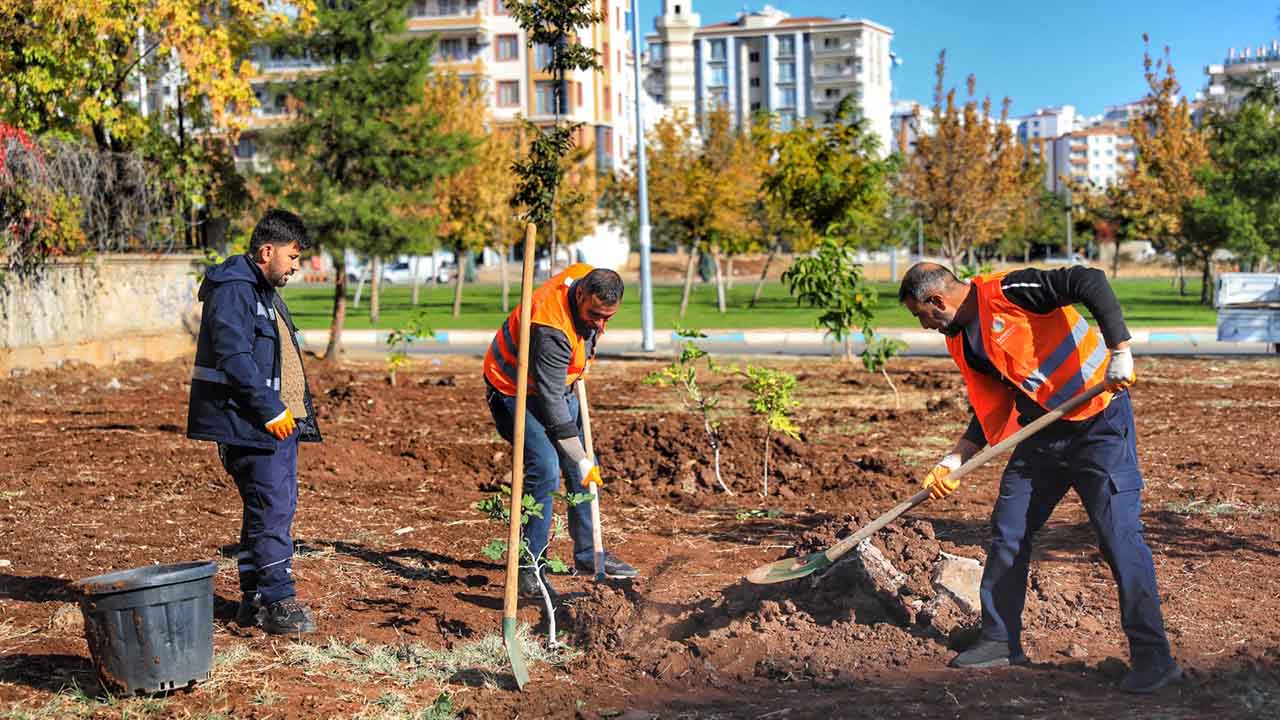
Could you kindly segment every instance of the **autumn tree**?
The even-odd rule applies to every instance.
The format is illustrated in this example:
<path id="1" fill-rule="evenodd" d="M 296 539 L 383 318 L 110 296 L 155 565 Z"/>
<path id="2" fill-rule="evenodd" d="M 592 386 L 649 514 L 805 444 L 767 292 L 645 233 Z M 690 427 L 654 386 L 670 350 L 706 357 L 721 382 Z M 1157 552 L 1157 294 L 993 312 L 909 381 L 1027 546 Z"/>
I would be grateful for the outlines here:
<path id="1" fill-rule="evenodd" d="M 811 248 L 817 241 L 807 223 L 795 215 L 782 196 L 769 190 L 771 174 L 776 170 L 773 163 L 774 149 L 778 144 L 781 133 L 769 115 L 760 113 L 753 120 L 751 131 L 751 146 L 753 150 L 754 171 L 760 179 L 751 206 L 751 221 L 756 226 L 760 243 L 767 252 L 749 306 L 754 307 L 759 302 L 773 262 L 783 250 L 801 250 Z"/>
<path id="2" fill-rule="evenodd" d="M 466 135 L 445 130 L 439 110 L 424 102 L 434 40 L 404 37 L 407 0 L 353 0 L 319 9 L 315 31 L 283 40 L 290 53 L 313 58 L 329 69 L 300 77 L 292 87 L 296 110 L 278 148 L 291 165 L 286 180 L 291 200 L 335 259 L 335 292 L 327 359 L 337 360 L 345 318 L 346 274 L 343 258 L 349 246 L 372 258 L 394 253 L 431 233 L 431 219 L 417 209 L 430 207 L 437 184 L 471 162 L 474 142 Z"/>
<path id="3" fill-rule="evenodd" d="M 1135 220 L 1141 213 L 1133 195 L 1124 184 L 1120 183 L 1100 187 L 1088 180 L 1071 182 L 1071 205 L 1073 221 L 1076 225 L 1085 227 L 1092 231 L 1097 244 L 1112 244 L 1113 250 L 1111 274 L 1113 279 L 1118 276 L 1121 243 L 1132 237 Z"/>
<path id="4" fill-rule="evenodd" d="M 1136 156 L 1133 171 L 1125 176 L 1126 189 L 1132 194 L 1135 207 L 1135 230 L 1142 235 L 1151 238 L 1156 247 L 1172 251 L 1180 264 L 1189 261 L 1200 261 L 1202 268 L 1202 303 L 1210 302 L 1212 275 L 1212 255 L 1218 246 L 1204 235 L 1199 238 L 1189 236 L 1183 222 L 1186 209 L 1205 193 L 1199 175 L 1210 161 L 1205 132 L 1193 125 L 1189 101 L 1179 96 L 1180 87 L 1166 47 L 1162 58 L 1152 59 L 1149 47 L 1144 51 L 1143 64 L 1148 90 L 1141 113 L 1130 120 L 1129 129 L 1134 141 Z"/>
<path id="5" fill-rule="evenodd" d="M 966 81 L 967 98 L 958 104 L 955 88 L 945 88 L 945 54 L 943 50 L 936 66 L 935 94 L 930 116 L 933 131 L 918 133 L 916 151 L 907 158 L 899 177 L 902 191 L 911 199 L 929 237 L 937 238 L 953 267 L 958 266 L 961 256 L 975 248 L 992 243 L 1003 233 L 1014 212 L 1026 199 L 1032 190 L 1027 183 L 1025 152 L 1007 124 L 1009 98 L 1004 98 L 998 115 L 994 115 L 990 98 L 977 99 L 975 77 L 971 74 Z M 913 120 L 919 128 L 924 122 L 918 106 Z"/>
<path id="6" fill-rule="evenodd" d="M 439 129 L 444 132 L 467 137 L 474 145 L 475 162 L 441 180 L 428 213 L 433 222 L 434 236 L 443 245 L 453 250 L 458 261 L 452 310 L 453 317 L 460 316 L 464 285 L 466 256 L 495 241 L 498 229 L 511 213 L 509 201 L 514 189 L 514 179 L 508 168 L 515 155 L 510 137 L 498 131 L 488 111 L 484 84 L 474 83 L 468 86 L 455 73 L 436 73 L 428 80 L 423 102 L 423 108 L 437 108 L 441 118 Z"/>

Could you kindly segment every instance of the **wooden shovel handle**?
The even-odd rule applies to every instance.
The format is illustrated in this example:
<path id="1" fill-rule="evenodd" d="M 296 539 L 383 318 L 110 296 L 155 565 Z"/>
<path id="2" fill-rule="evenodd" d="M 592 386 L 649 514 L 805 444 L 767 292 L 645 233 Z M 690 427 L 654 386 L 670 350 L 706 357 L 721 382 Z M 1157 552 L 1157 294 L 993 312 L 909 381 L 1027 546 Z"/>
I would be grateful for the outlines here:
<path id="1" fill-rule="evenodd" d="M 585 443 L 585 449 L 589 460 L 594 464 L 596 463 L 590 417 L 589 406 L 585 381 L 585 376 L 578 378 L 576 385 L 577 396 L 579 400 Z M 600 519 L 598 487 L 594 484 L 590 484 L 589 489 L 592 496 L 591 502 L 592 538 L 594 556 L 598 557 L 603 552 L 602 531 Z"/>
<path id="2" fill-rule="evenodd" d="M 1089 401 L 1104 391 L 1104 386 L 1099 384 L 1076 396 L 1017 431 L 995 445 L 986 447 L 950 474 L 951 479 L 958 479 L 981 467 L 996 457 L 1010 450 L 1022 441 Z M 870 536 L 896 519 L 901 515 L 930 498 L 930 488 L 923 488 L 912 497 L 883 514 L 855 533 L 830 547 L 825 553 L 829 560 L 834 561 L 848 552 L 864 539 Z"/>
<path id="3" fill-rule="evenodd" d="M 530 222 L 526 227 L 523 259 L 518 350 L 518 371 L 513 443 L 510 522 L 507 552 L 506 581 L 503 607 L 504 619 L 511 620 L 516 619 L 517 601 L 518 571 L 520 553 L 521 530 L 520 513 L 522 501 L 526 415 L 528 391 L 528 378 L 531 314 L 531 301 L 533 290 L 534 258 L 534 247 L 536 239 L 536 226 Z"/>

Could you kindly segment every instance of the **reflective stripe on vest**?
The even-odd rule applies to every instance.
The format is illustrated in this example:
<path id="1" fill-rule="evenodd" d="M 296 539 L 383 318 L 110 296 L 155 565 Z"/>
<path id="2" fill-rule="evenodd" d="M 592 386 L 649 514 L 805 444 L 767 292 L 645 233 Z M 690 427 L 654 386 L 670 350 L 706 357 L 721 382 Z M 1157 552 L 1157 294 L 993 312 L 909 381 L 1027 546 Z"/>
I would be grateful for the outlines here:
<path id="1" fill-rule="evenodd" d="M 1108 351 L 1099 333 L 1069 305 L 1044 314 L 1030 312 L 1009 301 L 1002 292 L 1002 274 L 975 278 L 973 282 L 978 300 L 978 313 L 983 347 L 994 370 L 1048 411 L 1085 390 L 1086 385 L 1099 383 L 1108 358 Z M 970 400 L 989 443 L 994 444 L 1017 428 L 1017 414 L 1011 387 L 970 368 L 964 356 L 962 337 L 948 337 L 947 347 L 964 374 Z M 1065 416 L 1069 420 L 1081 420 L 1095 415 L 1109 404 L 1112 394 L 1104 393 Z"/>

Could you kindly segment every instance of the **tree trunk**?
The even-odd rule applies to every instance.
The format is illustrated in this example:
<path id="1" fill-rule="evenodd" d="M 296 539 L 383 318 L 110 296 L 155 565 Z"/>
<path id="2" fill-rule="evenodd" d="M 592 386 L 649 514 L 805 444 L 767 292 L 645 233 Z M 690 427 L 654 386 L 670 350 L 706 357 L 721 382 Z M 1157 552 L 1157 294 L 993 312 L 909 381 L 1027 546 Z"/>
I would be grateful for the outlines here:
<path id="1" fill-rule="evenodd" d="M 690 245 L 689 259 L 687 263 L 679 315 L 680 320 L 684 318 L 688 307 L 691 290 L 698 257 L 697 244 L 696 241 Z"/>
<path id="2" fill-rule="evenodd" d="M 730 255 L 726 260 L 726 290 L 732 290 L 734 281 L 734 256 Z"/>
<path id="3" fill-rule="evenodd" d="M 1121 241 L 1119 237 L 1116 237 L 1114 244 L 1114 248 L 1111 275 L 1112 281 L 1118 277 L 1118 272 L 1120 256 L 1120 247 Z"/>
<path id="4" fill-rule="evenodd" d="M 769 488 L 769 462 L 770 450 L 771 428 L 766 424 L 766 431 L 764 447 L 764 461 L 763 484 L 763 496 L 767 497 Z"/>
<path id="5" fill-rule="evenodd" d="M 430 280 L 430 284 L 433 288 L 438 286 L 438 282 L 440 263 L 440 258 L 439 249 L 437 248 L 432 250 L 432 274 Z"/>
<path id="6" fill-rule="evenodd" d="M 1202 269 L 1202 282 L 1200 302 L 1203 305 L 1212 305 L 1214 292 L 1213 279 L 1212 252 L 1204 258 Z"/>
<path id="7" fill-rule="evenodd" d="M 329 339 L 324 355 L 325 361 L 331 363 L 339 363 L 341 359 L 341 337 L 345 320 L 346 306 L 347 276 L 344 263 L 335 263 L 335 277 L 333 305 Z"/>
<path id="8" fill-rule="evenodd" d="M 718 309 L 721 314 L 726 313 L 725 280 L 722 269 L 719 249 L 713 246 L 712 251 L 712 257 L 715 268 L 715 278 L 717 290 L 717 299 Z"/>
<path id="9" fill-rule="evenodd" d="M 410 265 L 410 270 L 412 277 L 412 285 L 411 304 L 416 307 L 419 304 L 420 296 L 420 283 L 419 275 L 420 259 L 416 255 L 411 258 Z"/>
<path id="10" fill-rule="evenodd" d="M 369 316 L 371 325 L 376 328 L 379 320 L 380 312 L 380 298 L 382 259 L 376 255 L 371 261 L 372 275 L 370 282 L 370 297 Z"/>
<path id="11" fill-rule="evenodd" d="M 352 307 L 353 309 L 357 309 L 360 307 L 360 303 L 362 296 L 366 277 L 364 272 L 359 277 Z"/>
<path id="12" fill-rule="evenodd" d="M 1179 296 L 1186 296 L 1186 288 L 1185 271 L 1184 264 L 1180 258 L 1177 262 L 1177 279 L 1179 290 Z"/>
<path id="13" fill-rule="evenodd" d="M 507 250 L 505 247 L 500 253 L 500 266 L 502 307 L 503 313 L 509 313 L 509 290 L 510 286 L 507 269 L 508 260 L 507 255 Z"/>
<path id="14" fill-rule="evenodd" d="M 465 276 L 465 261 L 463 258 L 464 249 L 460 247 L 455 250 L 455 254 L 458 259 L 458 264 L 455 280 L 455 287 L 452 311 L 452 317 L 460 317 L 463 287 Z"/>
<path id="15" fill-rule="evenodd" d="M 776 242 L 770 248 L 765 260 L 761 274 L 748 307 L 754 308 L 759 301 L 765 284 L 770 266 L 778 251 L 779 246 Z"/>
<path id="16" fill-rule="evenodd" d="M 1030 261 L 1031 247 L 1029 243 L 1024 249 L 1024 265 L 1029 265 Z"/>

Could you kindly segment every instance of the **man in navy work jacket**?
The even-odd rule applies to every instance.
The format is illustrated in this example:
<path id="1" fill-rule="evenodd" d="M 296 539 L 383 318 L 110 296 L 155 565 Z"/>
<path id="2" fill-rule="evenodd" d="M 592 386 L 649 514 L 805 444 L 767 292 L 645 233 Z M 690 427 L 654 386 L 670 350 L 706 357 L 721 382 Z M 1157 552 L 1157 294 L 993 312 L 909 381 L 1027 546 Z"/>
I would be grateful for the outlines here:
<path id="1" fill-rule="evenodd" d="M 242 598 L 236 620 L 243 628 L 257 624 L 270 634 L 292 634 L 315 631 L 315 623 L 309 609 L 297 602 L 291 568 L 293 549 L 291 529 L 298 498 L 297 462 L 299 441 L 321 441 L 292 320 L 278 291 L 299 268 L 300 253 L 311 244 L 301 219 L 287 211 L 272 209 L 259 221 L 252 234 L 248 254 L 233 256 L 206 273 L 198 295 L 204 306 L 191 384 L 187 437 L 216 442 L 224 468 L 233 477 L 244 505 L 238 557 Z"/>

